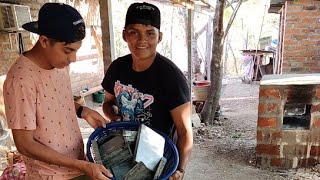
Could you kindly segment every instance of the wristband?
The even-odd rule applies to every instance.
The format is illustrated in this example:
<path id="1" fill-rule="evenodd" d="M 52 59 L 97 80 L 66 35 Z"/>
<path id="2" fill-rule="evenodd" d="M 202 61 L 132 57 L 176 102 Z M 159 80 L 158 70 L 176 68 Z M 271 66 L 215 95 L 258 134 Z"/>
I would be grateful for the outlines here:
<path id="1" fill-rule="evenodd" d="M 82 118 L 82 116 L 81 115 L 84 107 L 82 106 L 80 106 L 77 110 L 77 112 L 76 113 L 78 118 Z"/>
<path id="2" fill-rule="evenodd" d="M 179 168 L 178 166 L 177 171 L 180 171 L 183 175 L 185 172 L 186 171 L 182 168 Z"/>

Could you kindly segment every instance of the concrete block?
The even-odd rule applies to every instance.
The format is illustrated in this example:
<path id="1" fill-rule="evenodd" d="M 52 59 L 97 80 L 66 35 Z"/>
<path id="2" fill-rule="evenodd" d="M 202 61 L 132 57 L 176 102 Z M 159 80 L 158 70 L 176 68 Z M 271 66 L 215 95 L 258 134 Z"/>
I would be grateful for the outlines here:
<path id="1" fill-rule="evenodd" d="M 191 115 L 191 119 L 193 127 L 201 127 L 201 120 L 198 114 L 196 113 L 195 113 Z"/>
<path id="2" fill-rule="evenodd" d="M 195 105 L 192 105 L 192 114 L 195 114 L 196 112 L 196 110 Z"/>

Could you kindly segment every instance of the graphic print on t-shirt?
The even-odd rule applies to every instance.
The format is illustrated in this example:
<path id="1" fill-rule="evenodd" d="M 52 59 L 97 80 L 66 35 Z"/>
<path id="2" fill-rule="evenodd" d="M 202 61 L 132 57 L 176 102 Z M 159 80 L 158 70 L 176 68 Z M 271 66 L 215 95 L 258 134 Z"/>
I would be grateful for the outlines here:
<path id="1" fill-rule="evenodd" d="M 128 85 L 121 84 L 118 80 L 115 84 L 114 89 L 118 110 L 119 115 L 121 115 L 124 121 L 137 121 L 144 124 L 149 125 L 151 122 L 152 114 L 150 105 L 154 102 L 154 98 L 152 95 L 140 93 L 139 90 L 133 87 L 130 84 Z"/>

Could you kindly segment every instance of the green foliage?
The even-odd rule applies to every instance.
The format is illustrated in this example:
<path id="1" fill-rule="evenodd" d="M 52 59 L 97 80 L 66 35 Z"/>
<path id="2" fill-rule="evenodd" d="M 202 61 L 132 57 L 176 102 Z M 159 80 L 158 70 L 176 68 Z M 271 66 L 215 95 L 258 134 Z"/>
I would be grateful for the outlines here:
<path id="1" fill-rule="evenodd" d="M 226 10 L 225 8 L 223 17 L 224 23 L 229 21 L 230 18 L 233 12 L 232 8 L 230 7 L 226 8 Z"/>
<path id="2" fill-rule="evenodd" d="M 235 133 L 237 134 L 234 134 L 230 137 L 233 139 L 240 139 L 241 135 L 241 133 Z"/>

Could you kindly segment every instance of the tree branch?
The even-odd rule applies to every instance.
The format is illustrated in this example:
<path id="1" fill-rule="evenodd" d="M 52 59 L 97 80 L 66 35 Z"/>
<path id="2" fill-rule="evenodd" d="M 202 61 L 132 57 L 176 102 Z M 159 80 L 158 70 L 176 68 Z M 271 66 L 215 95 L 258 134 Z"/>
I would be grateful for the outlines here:
<path id="1" fill-rule="evenodd" d="M 201 29 L 197 32 L 195 34 L 194 38 L 197 39 L 198 39 L 201 34 L 207 29 L 207 24 L 203 26 L 202 29 Z"/>
<path id="2" fill-rule="evenodd" d="M 229 30 L 234 20 L 239 9 L 241 5 L 243 0 L 239 0 L 239 1 L 235 9 L 235 12 L 234 10 L 231 16 L 226 29 L 224 35 L 223 39 L 222 37 L 223 41 L 224 41 L 225 38 L 228 33 Z"/>
<path id="3" fill-rule="evenodd" d="M 233 5 L 231 4 L 237 3 L 241 0 L 230 0 L 226 6 L 225 8 L 227 8 L 231 6 Z M 243 0 L 243 2 L 249 1 L 247 0 Z"/>
<path id="4" fill-rule="evenodd" d="M 218 18 L 219 16 L 218 23 L 218 27 L 217 31 L 219 34 L 220 36 L 222 32 L 223 34 L 223 16 L 225 1 L 223 0 L 218 0 L 220 1 L 219 6 L 219 14 Z"/>
<path id="5" fill-rule="evenodd" d="M 208 8 L 213 8 L 213 4 L 212 6 L 209 2 L 206 1 L 208 0 L 200 0 L 200 1 L 208 6 Z"/>
<path id="6" fill-rule="evenodd" d="M 234 10 L 235 10 L 231 3 L 230 4 L 229 0 L 226 0 L 226 1 L 228 5 L 225 7 L 228 8 L 230 6 L 234 12 Z"/>

